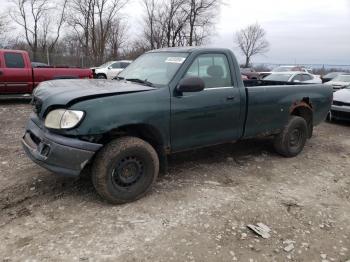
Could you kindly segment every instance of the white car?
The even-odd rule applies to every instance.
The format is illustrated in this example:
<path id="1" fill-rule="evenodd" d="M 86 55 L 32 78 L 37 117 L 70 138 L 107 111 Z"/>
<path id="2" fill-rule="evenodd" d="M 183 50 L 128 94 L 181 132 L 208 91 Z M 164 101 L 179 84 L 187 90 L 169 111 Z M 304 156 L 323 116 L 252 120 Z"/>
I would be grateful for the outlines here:
<path id="1" fill-rule="evenodd" d="M 300 72 L 311 73 L 312 71 L 312 69 L 311 68 L 307 68 L 303 66 L 280 66 L 273 69 L 272 72 Z"/>
<path id="2" fill-rule="evenodd" d="M 334 91 L 345 88 L 350 87 L 350 74 L 341 74 L 343 75 L 339 75 L 330 81 L 325 83 L 325 85 L 329 85 L 332 86 Z"/>
<path id="3" fill-rule="evenodd" d="M 268 72 L 259 72 L 261 78 L 264 78 L 269 75 L 273 73 L 291 72 L 303 72 L 307 73 L 312 74 L 312 70 L 311 68 L 307 68 L 303 66 L 279 66 Z"/>
<path id="4" fill-rule="evenodd" d="M 121 60 L 119 61 L 110 61 L 98 67 L 92 68 L 95 78 L 100 79 L 112 79 L 115 77 L 129 65 L 133 61 L 127 60 Z"/>
<path id="5" fill-rule="evenodd" d="M 272 73 L 268 76 L 264 78 L 264 80 L 277 81 L 285 82 L 300 83 L 320 84 L 322 83 L 322 81 L 320 77 L 309 73 L 303 72 L 295 72 L 292 71 L 288 72 L 278 72 Z"/>

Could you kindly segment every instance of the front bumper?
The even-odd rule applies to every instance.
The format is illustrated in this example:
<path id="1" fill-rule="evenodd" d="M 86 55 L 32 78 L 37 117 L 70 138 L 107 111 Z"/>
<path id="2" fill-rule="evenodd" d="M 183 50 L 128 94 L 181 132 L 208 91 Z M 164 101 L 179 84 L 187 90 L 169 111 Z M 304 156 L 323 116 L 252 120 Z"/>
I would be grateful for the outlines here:
<path id="1" fill-rule="evenodd" d="M 331 110 L 331 118 L 341 120 L 350 121 L 350 106 L 340 106 L 332 105 Z"/>
<path id="2" fill-rule="evenodd" d="M 39 127 L 31 118 L 26 126 L 26 130 L 22 140 L 22 144 L 25 151 L 29 158 L 39 165 L 55 173 L 70 176 L 79 176 L 83 169 L 93 156 L 103 145 L 91 143 L 72 138 L 69 138 L 52 133 L 43 127 Z"/>

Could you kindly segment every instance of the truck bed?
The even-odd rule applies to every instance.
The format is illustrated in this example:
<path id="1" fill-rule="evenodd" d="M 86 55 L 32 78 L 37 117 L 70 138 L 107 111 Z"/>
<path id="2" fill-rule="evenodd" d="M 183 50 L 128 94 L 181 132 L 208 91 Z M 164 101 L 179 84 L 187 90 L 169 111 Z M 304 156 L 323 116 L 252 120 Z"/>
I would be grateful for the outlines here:
<path id="1" fill-rule="evenodd" d="M 246 121 L 244 133 L 244 138 L 269 135 L 278 134 L 287 123 L 291 112 L 302 103 L 307 104 L 313 112 L 313 125 L 317 125 L 324 120 L 329 112 L 332 98 L 332 89 L 322 84 L 317 84 L 297 85 L 293 83 L 284 83 L 281 85 L 276 82 L 260 80 L 254 81 L 249 81 L 249 83 L 245 88 L 247 97 L 246 110 Z M 253 84 L 255 82 L 254 86 L 249 84 Z"/>

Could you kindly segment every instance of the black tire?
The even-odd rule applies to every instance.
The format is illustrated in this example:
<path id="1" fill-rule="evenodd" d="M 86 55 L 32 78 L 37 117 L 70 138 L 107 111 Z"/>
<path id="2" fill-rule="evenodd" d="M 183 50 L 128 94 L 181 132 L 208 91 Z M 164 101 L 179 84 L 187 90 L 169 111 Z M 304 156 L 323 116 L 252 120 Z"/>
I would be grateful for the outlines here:
<path id="1" fill-rule="evenodd" d="M 331 112 L 330 111 L 327 115 L 326 120 L 328 122 L 332 122 L 333 119 L 332 118 Z"/>
<path id="2" fill-rule="evenodd" d="M 281 133 L 276 136 L 274 140 L 274 147 L 277 152 L 282 155 L 286 157 L 293 157 L 299 154 L 303 149 L 305 145 L 308 135 L 308 129 L 307 124 L 304 118 L 297 116 L 291 116 L 288 123 L 284 128 Z"/>
<path id="3" fill-rule="evenodd" d="M 92 167 L 92 178 L 93 184 L 98 194 L 111 203 L 116 204 L 121 204 L 134 201 L 144 196 L 150 189 L 158 176 L 159 170 L 159 159 L 157 154 L 153 147 L 145 141 L 135 137 L 123 137 L 112 141 L 108 144 L 97 154 Z"/>
<path id="4" fill-rule="evenodd" d="M 96 78 L 99 79 L 107 79 L 107 77 L 103 74 L 98 74 Z"/>

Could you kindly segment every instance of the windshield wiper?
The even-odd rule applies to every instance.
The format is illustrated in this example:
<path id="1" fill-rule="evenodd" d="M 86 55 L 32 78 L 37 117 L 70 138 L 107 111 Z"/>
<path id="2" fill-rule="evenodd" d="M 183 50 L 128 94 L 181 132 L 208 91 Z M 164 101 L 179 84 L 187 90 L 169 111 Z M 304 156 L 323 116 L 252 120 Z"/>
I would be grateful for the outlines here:
<path id="1" fill-rule="evenodd" d="M 125 80 L 132 82 L 140 83 L 148 86 L 153 87 L 154 85 L 154 84 L 146 80 L 148 79 L 145 79 L 145 80 L 134 78 L 128 78 Z"/>

